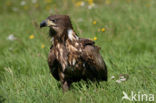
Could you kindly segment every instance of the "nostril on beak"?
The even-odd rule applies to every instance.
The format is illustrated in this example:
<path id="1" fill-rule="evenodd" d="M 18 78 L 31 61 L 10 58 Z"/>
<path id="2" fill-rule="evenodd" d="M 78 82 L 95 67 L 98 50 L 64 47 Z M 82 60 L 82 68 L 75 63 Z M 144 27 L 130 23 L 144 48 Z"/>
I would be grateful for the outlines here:
<path id="1" fill-rule="evenodd" d="M 47 26 L 47 25 L 46 21 L 42 21 L 40 24 L 40 28 Z"/>

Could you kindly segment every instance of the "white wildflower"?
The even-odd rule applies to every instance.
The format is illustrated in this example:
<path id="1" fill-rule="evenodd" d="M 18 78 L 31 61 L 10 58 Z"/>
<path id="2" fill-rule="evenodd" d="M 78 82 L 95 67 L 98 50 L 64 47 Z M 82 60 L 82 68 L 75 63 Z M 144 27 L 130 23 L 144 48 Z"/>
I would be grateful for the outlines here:
<path id="1" fill-rule="evenodd" d="M 125 77 L 121 75 L 120 78 L 121 79 L 125 78 Z"/>
<path id="2" fill-rule="evenodd" d="M 79 22 L 83 22 L 83 19 L 82 18 L 78 18 L 77 21 Z"/>
<path id="3" fill-rule="evenodd" d="M 81 6 L 85 6 L 85 2 L 83 2 L 82 1 Z"/>
<path id="4" fill-rule="evenodd" d="M 127 80 L 125 79 L 127 78 L 120 78 L 120 82 L 121 80 L 122 82 Z"/>
<path id="5" fill-rule="evenodd" d="M 10 46 L 9 50 L 13 50 L 12 46 L 11 48 Z"/>
<path id="6" fill-rule="evenodd" d="M 21 1 L 20 5 L 23 6 L 27 3 L 25 1 Z"/>
<path id="7" fill-rule="evenodd" d="M 112 76 L 111 79 L 114 79 L 115 77 L 116 76 Z"/>
<path id="8" fill-rule="evenodd" d="M 16 39 L 16 37 L 12 34 L 11 34 L 7 37 L 7 41 L 8 40 L 12 41 Z"/>
<path id="9" fill-rule="evenodd" d="M 95 4 L 94 3 L 90 5 L 89 4 L 88 9 L 91 9 L 95 7 Z"/>
<path id="10" fill-rule="evenodd" d="M 119 80 L 116 80 L 117 83 L 121 83 L 123 81 Z"/>
<path id="11" fill-rule="evenodd" d="M 18 8 L 14 7 L 11 9 L 15 12 L 19 11 L 18 10 Z"/>
<path id="12" fill-rule="evenodd" d="M 123 75 L 122 75 L 121 74 L 120 79 L 122 82 L 127 80 L 126 79 Z"/>
<path id="13" fill-rule="evenodd" d="M 32 4 L 33 2 L 34 4 L 38 1 L 36 0 L 32 0 Z"/>

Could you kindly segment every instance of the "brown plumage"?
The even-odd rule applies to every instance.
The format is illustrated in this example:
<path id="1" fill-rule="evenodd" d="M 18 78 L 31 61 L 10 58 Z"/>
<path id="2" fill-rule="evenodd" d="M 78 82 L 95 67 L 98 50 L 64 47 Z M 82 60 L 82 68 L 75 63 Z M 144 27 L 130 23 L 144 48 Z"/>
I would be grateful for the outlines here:
<path id="1" fill-rule="evenodd" d="M 95 81 L 93 80 L 100 81 L 107 81 L 107 69 L 102 57 L 99 52 L 100 49 L 97 45 L 96 47 L 94 41 L 88 40 L 90 39 L 79 38 L 74 31 L 70 20 L 69 16 L 65 15 L 51 15 L 44 21 L 40 24 L 40 27 L 44 27 L 46 26 L 50 27 L 49 35 L 53 38 L 53 45 L 51 46 L 48 58 L 48 62 L 51 73 L 54 77 L 57 80 L 61 81 L 61 83 L 63 90 L 64 91 L 68 90 L 72 82 L 76 82 L 82 80 L 80 79 Z"/>

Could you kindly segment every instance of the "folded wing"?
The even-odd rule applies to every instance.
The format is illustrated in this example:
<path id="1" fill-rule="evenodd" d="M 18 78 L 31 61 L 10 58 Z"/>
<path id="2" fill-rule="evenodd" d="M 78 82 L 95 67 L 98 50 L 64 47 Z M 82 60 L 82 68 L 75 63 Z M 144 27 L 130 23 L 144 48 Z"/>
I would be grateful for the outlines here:
<path id="1" fill-rule="evenodd" d="M 82 57 L 84 64 L 85 62 L 86 68 L 87 69 L 89 73 L 88 72 L 88 77 L 91 73 L 91 77 L 97 77 L 95 78 L 99 80 L 103 80 L 107 81 L 107 68 L 101 55 L 100 54 L 99 50 L 101 49 L 99 47 L 94 45 L 95 44 L 94 41 L 87 39 L 80 39 L 80 43 L 81 42 L 83 46 L 83 50 L 81 54 L 81 59 Z"/>

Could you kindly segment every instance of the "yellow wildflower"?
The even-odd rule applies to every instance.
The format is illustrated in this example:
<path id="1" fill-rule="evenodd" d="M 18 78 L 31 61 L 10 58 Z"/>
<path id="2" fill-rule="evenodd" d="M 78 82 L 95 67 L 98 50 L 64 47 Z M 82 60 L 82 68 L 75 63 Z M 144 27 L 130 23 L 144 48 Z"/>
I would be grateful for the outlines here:
<path id="1" fill-rule="evenodd" d="M 88 0 L 88 4 L 91 5 L 93 5 L 93 0 Z"/>
<path id="2" fill-rule="evenodd" d="M 92 39 L 96 41 L 97 39 L 97 37 L 95 37 Z"/>
<path id="3" fill-rule="evenodd" d="M 110 0 L 105 0 L 105 4 L 109 5 L 111 2 Z"/>
<path id="4" fill-rule="evenodd" d="M 44 0 L 45 3 L 52 3 L 52 0 Z"/>
<path id="5" fill-rule="evenodd" d="M 104 32 L 105 30 L 105 28 L 102 28 L 101 31 Z"/>
<path id="6" fill-rule="evenodd" d="M 146 7 L 150 8 L 148 7 L 152 6 L 150 4 L 146 4 Z"/>
<path id="7" fill-rule="evenodd" d="M 33 34 L 29 36 L 29 39 L 34 39 L 35 36 Z"/>
<path id="8" fill-rule="evenodd" d="M 93 21 L 94 26 L 97 22 L 95 21 Z"/>
<path id="9" fill-rule="evenodd" d="M 34 8 L 38 8 L 39 6 L 39 4 L 37 2 L 34 6 L 36 7 Z"/>
<path id="10" fill-rule="evenodd" d="M 84 6 L 84 2 L 83 1 L 79 1 L 75 3 L 75 6 L 80 7 L 80 6 Z"/>
<path id="11" fill-rule="evenodd" d="M 9 2 L 8 0 L 6 3 L 6 6 L 10 6 L 11 4 L 10 0 Z"/>
<path id="12" fill-rule="evenodd" d="M 24 7 L 24 10 L 28 10 L 28 6 L 26 4 Z"/>
<path id="13" fill-rule="evenodd" d="M 42 43 L 41 48 L 45 48 L 45 45 L 43 44 Z"/>
<path id="14" fill-rule="evenodd" d="M 48 11 L 52 8 L 48 5 L 46 7 L 47 12 Z"/>

